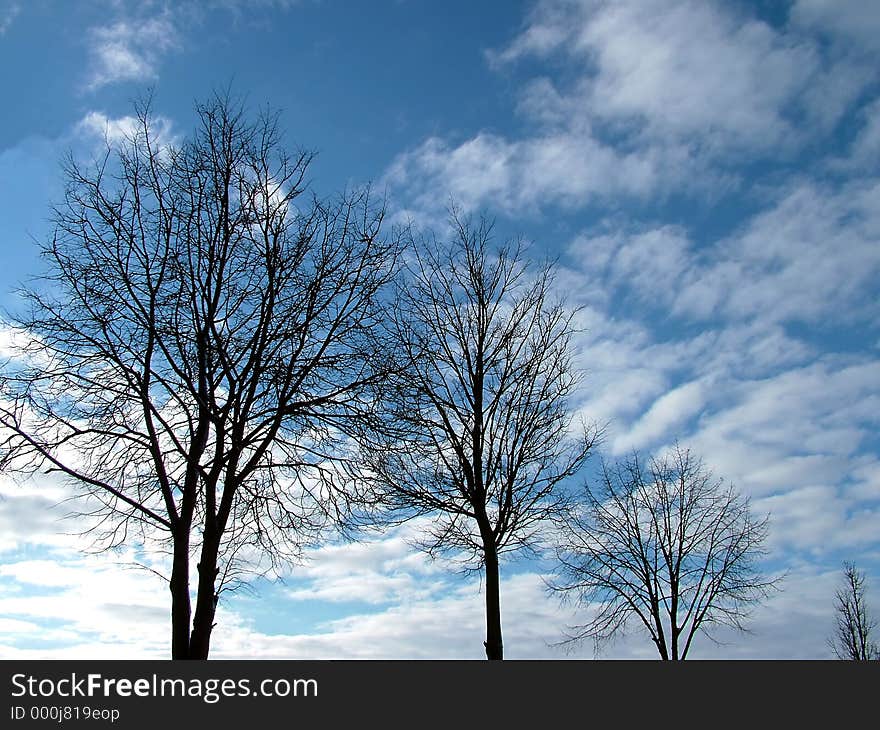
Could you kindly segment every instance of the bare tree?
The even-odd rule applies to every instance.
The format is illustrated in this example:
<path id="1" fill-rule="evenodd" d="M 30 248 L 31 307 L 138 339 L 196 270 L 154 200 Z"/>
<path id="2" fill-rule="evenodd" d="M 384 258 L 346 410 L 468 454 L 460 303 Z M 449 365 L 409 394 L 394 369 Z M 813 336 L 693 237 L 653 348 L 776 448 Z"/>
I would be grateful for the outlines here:
<path id="1" fill-rule="evenodd" d="M 88 495 L 96 520 L 92 533 L 105 547 L 133 540 L 171 552 L 172 658 L 206 659 L 219 595 L 231 579 L 260 562 L 291 559 L 328 519 L 342 516 L 347 508 L 336 465 L 344 455 L 345 434 L 370 415 L 370 388 L 383 377 L 370 333 L 376 325 L 378 296 L 392 277 L 396 245 L 381 232 L 383 213 L 363 191 L 325 203 L 303 194 L 310 153 L 287 154 L 273 113 L 248 117 L 242 105 L 220 95 L 197 107 L 198 125 L 192 137 L 177 146 L 157 137 L 148 104 L 137 105 L 138 128 L 87 168 L 70 159 L 64 168 L 67 194 L 55 210 L 55 234 L 42 250 L 49 272 L 25 293 L 31 309 L 16 325 L 30 337 L 29 351 L 4 366 L 0 404 L 3 468 L 61 473 Z M 194 613 L 190 596 L 190 557 L 198 561 Z"/>
<path id="2" fill-rule="evenodd" d="M 583 501 L 569 516 L 562 531 L 556 579 L 549 588 L 582 604 L 591 615 L 587 622 L 572 629 L 564 643 L 592 639 L 597 650 L 602 642 L 624 632 L 633 621 L 648 632 L 662 659 L 685 660 L 697 633 L 722 624 L 742 630 L 751 606 L 767 596 L 779 580 L 765 578 L 758 569 L 769 521 L 752 517 L 748 499 L 716 477 L 687 450 L 676 446 L 668 456 L 652 459 L 646 471 L 637 455 L 615 466 L 604 468 L 599 488 L 586 487 Z"/>
<path id="3" fill-rule="evenodd" d="M 405 515 L 432 513 L 436 519 L 422 546 L 430 552 L 448 550 L 463 554 L 470 569 L 485 571 L 486 658 L 502 659 L 499 558 L 503 553 L 534 546 L 544 521 L 565 506 L 558 484 L 577 472 L 587 457 L 596 434 L 569 432 L 571 418 L 566 406 L 577 382 L 571 362 L 572 313 L 551 299 L 552 269 L 549 265 L 532 270 L 524 259 L 521 243 L 492 247 L 492 225 L 482 219 L 477 225 L 452 213 L 453 239 L 447 246 L 432 238 L 414 246 L 394 310 L 389 315 L 389 350 L 397 353 L 397 376 L 382 441 L 368 441 L 365 450 L 371 473 L 388 506 Z"/>
<path id="4" fill-rule="evenodd" d="M 836 630 L 834 636 L 828 642 L 838 659 L 859 661 L 880 660 L 880 648 L 873 640 L 873 631 L 877 625 L 877 621 L 868 615 L 865 597 L 865 575 L 851 562 L 844 562 L 844 586 L 837 591 L 835 603 L 836 615 Z"/>

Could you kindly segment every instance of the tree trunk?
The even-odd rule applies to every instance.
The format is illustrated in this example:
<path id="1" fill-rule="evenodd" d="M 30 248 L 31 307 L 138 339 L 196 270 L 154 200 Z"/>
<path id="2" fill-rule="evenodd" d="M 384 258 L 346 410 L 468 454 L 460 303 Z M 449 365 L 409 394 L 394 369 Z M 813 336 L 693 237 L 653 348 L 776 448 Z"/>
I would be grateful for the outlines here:
<path id="1" fill-rule="evenodd" d="M 176 660 L 189 658 L 191 608 L 189 590 L 189 528 L 178 527 L 173 536 L 173 560 L 171 576 L 169 587 L 172 595 L 172 659 Z"/>
<path id="2" fill-rule="evenodd" d="M 484 545 L 485 557 L 486 601 L 486 639 L 484 643 L 486 654 L 488 660 L 503 660 L 503 647 L 500 608 L 500 584 L 499 565 L 497 551 L 493 541 Z"/>
<path id="3" fill-rule="evenodd" d="M 189 659 L 204 660 L 208 658 L 212 630 L 214 626 L 214 619 L 217 602 L 216 579 L 218 574 L 217 561 L 220 541 L 207 530 L 203 540 L 201 555 L 197 568 L 199 576 L 195 611 L 193 621 L 193 628 L 189 643 Z"/>
<path id="4" fill-rule="evenodd" d="M 652 594 L 651 601 L 651 615 L 655 628 L 655 636 L 654 641 L 662 660 L 669 660 L 669 656 L 665 636 L 663 625 L 660 613 L 660 609 L 659 600 Z"/>

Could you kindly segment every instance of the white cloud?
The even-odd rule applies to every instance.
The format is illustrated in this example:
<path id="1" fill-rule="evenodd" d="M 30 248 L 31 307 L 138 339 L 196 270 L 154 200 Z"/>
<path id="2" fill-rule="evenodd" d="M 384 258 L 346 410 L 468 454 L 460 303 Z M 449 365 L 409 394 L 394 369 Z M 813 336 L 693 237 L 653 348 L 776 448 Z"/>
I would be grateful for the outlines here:
<path id="1" fill-rule="evenodd" d="M 27 354 L 31 357 L 39 357 L 35 351 L 39 349 L 40 340 L 35 338 L 24 329 L 8 325 L 0 320 L 0 359 L 18 360 Z M 48 360 L 43 360 L 44 365 Z"/>
<path id="2" fill-rule="evenodd" d="M 127 17 L 107 25 L 94 28 L 90 31 L 88 39 L 91 58 L 91 67 L 87 87 L 93 91 L 108 84 L 126 81 L 148 81 L 156 78 L 158 65 L 163 55 L 179 45 L 179 38 L 170 13 L 167 8 L 162 14 L 149 18 Z"/>
<path id="3" fill-rule="evenodd" d="M 880 504 L 876 501 L 871 505 L 864 506 L 855 504 L 849 495 L 833 486 L 810 484 L 786 492 L 761 498 L 754 502 L 755 511 L 771 514 L 772 528 L 768 541 L 768 545 L 780 553 L 794 549 L 820 555 L 828 551 L 843 549 L 851 553 L 858 553 L 876 539 L 877 520 L 880 515 Z"/>
<path id="4" fill-rule="evenodd" d="M 125 116 L 113 119 L 101 112 L 95 111 L 90 111 L 75 125 L 75 133 L 88 136 L 101 137 L 112 143 L 117 143 L 135 137 L 140 129 L 140 124 L 137 118 L 132 116 Z"/>
<path id="5" fill-rule="evenodd" d="M 115 148 L 137 139 L 143 136 L 143 127 L 141 121 L 133 116 L 110 117 L 102 112 L 93 110 L 88 112 L 74 125 L 72 133 L 73 139 L 79 144 L 89 147 L 97 146 L 103 153 L 105 144 Z M 152 115 L 150 119 L 150 127 L 149 131 L 154 149 L 163 154 L 180 141 L 173 129 L 173 122 L 168 118 L 161 115 Z"/>
<path id="6" fill-rule="evenodd" d="M 711 255 L 715 259 L 709 267 L 693 269 L 683 283 L 683 289 L 673 305 L 676 312 L 710 316 L 718 311 L 733 317 L 757 317 L 778 320 L 816 321 L 829 317 L 862 318 L 876 314 L 876 302 L 870 296 L 880 270 L 880 181 L 875 178 L 849 183 L 838 191 L 810 183 L 799 185 L 772 207 L 751 220 L 741 233 L 718 243 Z"/>
<path id="7" fill-rule="evenodd" d="M 729 380 L 721 387 L 729 399 L 726 404 L 703 416 L 699 428 L 688 440 L 719 472 L 753 494 L 780 494 L 812 484 L 842 484 L 859 476 L 849 471 L 859 466 L 857 455 L 861 446 L 877 428 L 880 399 L 876 384 L 880 381 L 880 360 L 847 364 L 830 359 L 782 372 L 772 377 L 750 381 Z M 816 545 L 825 543 L 828 536 L 815 535 Z"/>
<path id="8" fill-rule="evenodd" d="M 8 475 L 0 480 L 0 553 L 27 547 L 73 549 L 81 545 L 71 536 L 63 533 L 76 531 L 73 525 L 62 520 L 72 506 L 64 501 L 71 496 L 69 491 L 55 479 L 42 474 L 38 483 L 32 480 L 23 480 L 22 484 L 13 483 Z"/>
<path id="9" fill-rule="evenodd" d="M 6 555 L 0 578 L 6 589 L 0 595 L 0 614 L 12 622 L 0 627 L 0 656 L 7 658 L 30 656 L 129 658 L 165 658 L 168 653 L 170 626 L 170 609 L 166 606 L 168 592 L 157 578 L 145 572 L 127 569 L 108 555 L 85 557 L 55 553 L 52 560 L 11 560 Z M 32 640 L 30 631 L 23 632 L 20 622 L 40 625 L 38 640 Z M 114 556 L 119 562 L 129 562 L 134 558 L 131 552 Z M 27 649 L 17 648 L 22 638 L 27 638 Z M 136 621 L 137 631 L 132 631 L 132 621 Z M 43 589 L 34 593 L 34 585 Z"/>
<path id="10" fill-rule="evenodd" d="M 380 604 L 412 600 L 435 594 L 450 587 L 443 579 L 452 566 L 440 561 L 432 561 L 423 553 L 414 551 L 413 542 L 426 525 L 425 518 L 407 523 L 379 539 L 361 542 L 327 544 L 306 553 L 305 564 L 296 568 L 292 574 L 299 585 L 287 591 L 286 596 L 292 601 L 319 600 L 334 602 L 360 601 L 370 604 Z"/>
<path id="11" fill-rule="evenodd" d="M 863 178 L 836 187 L 803 180 L 793 185 L 754 217 L 744 220 L 735 234 L 702 246 L 696 245 L 682 228 L 664 225 L 633 230 L 620 228 L 579 235 L 569 249 L 571 260 L 603 285 L 609 298 L 615 290 L 631 293 L 641 305 L 686 319 L 706 322 L 722 315 L 728 324 L 759 319 L 766 323 L 785 322 L 871 321 L 878 313 L 873 291 L 880 272 L 880 178 Z"/>
<path id="12" fill-rule="evenodd" d="M 676 439 L 702 456 L 715 473 L 757 498 L 758 510 L 773 512 L 772 544 L 780 560 L 791 549 L 809 551 L 826 560 L 835 550 L 845 549 L 858 556 L 876 544 L 876 517 L 880 509 L 877 460 L 869 448 L 880 418 L 880 360 L 817 355 L 784 335 L 777 325 L 761 324 L 704 331 L 691 338 L 660 343 L 625 319 L 593 315 L 590 330 L 579 338 L 579 363 L 588 368 L 579 412 L 586 418 L 609 424 L 606 445 L 612 455 L 622 455 L 634 448 L 652 453 Z"/>
<path id="13" fill-rule="evenodd" d="M 645 125 L 646 134 L 658 138 L 695 136 L 697 144 L 709 150 L 737 146 L 760 147 L 778 144 L 793 130 L 782 114 L 817 69 L 818 59 L 808 46 L 790 42 L 762 22 L 738 17 L 719 5 L 702 2 L 643 2 L 585 3 L 571 51 L 589 57 L 598 68 L 596 78 L 586 81 L 585 98 L 599 116 L 609 120 L 634 120 Z"/>
<path id="14" fill-rule="evenodd" d="M 536 55 L 545 56 L 556 50 L 571 38 L 576 29 L 569 21 L 572 10 L 576 7 L 577 3 L 547 2 L 538 2 L 533 7 L 528 17 L 525 29 L 506 47 L 500 50 L 488 50 L 486 55 L 490 63 L 498 65 L 512 62 L 524 56 Z"/>
<path id="15" fill-rule="evenodd" d="M 74 568 L 52 560 L 27 560 L 14 563 L 0 565 L 0 576 L 12 578 L 19 583 L 48 587 L 65 587 L 77 585 L 79 577 L 79 571 Z"/>
<path id="16" fill-rule="evenodd" d="M 438 138 L 430 138 L 417 148 L 399 156 L 386 173 L 387 183 L 396 188 L 406 190 L 414 208 L 430 210 L 446 204 L 450 194 L 461 208 L 470 209 L 491 203 L 509 212 L 533 209 L 548 198 L 573 207 L 589 198 L 614 194 L 643 196 L 656 187 L 660 160 L 656 160 L 649 154 L 618 152 L 594 139 L 588 133 L 576 134 L 564 130 L 545 136 L 513 141 L 484 132 L 456 146 Z"/>
<path id="17" fill-rule="evenodd" d="M 163 3 L 161 11 L 154 13 L 157 3 L 141 3 L 130 0 L 123 0 L 114 3 L 116 13 L 113 21 L 91 28 L 87 38 L 90 63 L 87 88 L 93 91 L 109 84 L 129 81 L 141 82 L 157 80 L 163 57 L 172 51 L 182 49 L 186 28 L 202 27 L 208 17 L 213 17 L 222 12 L 226 14 L 223 22 L 237 29 L 242 24 L 256 27 L 267 22 L 261 13 L 268 10 L 286 11 L 298 4 L 298 0 L 180 0 L 175 3 Z"/>
<path id="18" fill-rule="evenodd" d="M 632 321 L 613 318 L 594 307 L 581 312 L 578 324 L 584 331 L 575 344 L 577 351 L 575 366 L 586 375 L 580 394 L 579 413 L 586 419 L 602 425 L 609 424 L 613 425 L 621 419 L 637 415 L 668 388 L 680 360 L 674 348 L 666 348 L 656 345 L 645 328 Z"/>
<path id="19" fill-rule="evenodd" d="M 803 25 L 776 28 L 725 3 L 690 0 L 544 0 L 536 5 L 523 32 L 504 49 L 488 53 L 491 64 L 503 66 L 529 56 L 563 61 L 569 70 L 562 81 L 541 75 L 524 84 L 517 105 L 525 121 L 523 132 L 505 137 L 482 130 L 462 141 L 434 137 L 396 158 L 386 177 L 411 209 L 435 209 L 453 195 L 465 209 L 493 205 L 509 213 L 530 212 L 551 203 L 576 208 L 622 196 L 642 201 L 682 191 L 704 200 L 741 185 L 739 166 L 757 159 L 788 160 L 809 142 L 830 131 L 877 74 L 874 68 L 846 57 L 825 55 L 813 31 Z"/>
<path id="20" fill-rule="evenodd" d="M 568 249 L 572 265 L 580 267 L 599 283 L 608 297 L 616 289 L 630 290 L 645 304 L 664 303 L 676 295 L 679 282 L 692 265 L 692 244 L 684 230 L 675 226 L 661 226 L 632 232 L 619 228 L 610 230 L 593 235 L 587 234 L 578 235 Z"/>
<path id="21" fill-rule="evenodd" d="M 662 341 L 645 322 L 612 311 L 618 298 L 613 287 L 598 305 L 592 305 L 581 311 L 577 324 L 582 331 L 576 342 L 577 354 L 575 365 L 585 376 L 578 400 L 579 414 L 587 420 L 610 425 L 607 443 L 615 453 L 622 453 L 637 445 L 641 447 L 664 437 L 660 427 L 684 429 L 691 417 L 704 411 L 710 414 L 737 395 L 742 382 L 753 379 L 757 382 L 789 368 L 814 361 L 815 352 L 802 342 L 786 334 L 779 324 L 763 322 L 723 325 L 719 323 L 697 331 L 690 336 Z M 596 273 L 589 270 L 579 278 L 570 270 L 559 283 L 566 292 L 585 292 L 583 298 L 588 302 Z M 674 391 L 684 383 L 684 390 Z"/>
<path id="22" fill-rule="evenodd" d="M 612 446 L 612 452 L 618 454 L 634 449 L 638 449 L 667 437 L 671 433 L 675 433 L 675 429 L 700 411 L 705 401 L 705 385 L 699 381 L 692 381 L 667 392 L 655 401 L 648 410 L 627 432 L 616 439 Z"/>

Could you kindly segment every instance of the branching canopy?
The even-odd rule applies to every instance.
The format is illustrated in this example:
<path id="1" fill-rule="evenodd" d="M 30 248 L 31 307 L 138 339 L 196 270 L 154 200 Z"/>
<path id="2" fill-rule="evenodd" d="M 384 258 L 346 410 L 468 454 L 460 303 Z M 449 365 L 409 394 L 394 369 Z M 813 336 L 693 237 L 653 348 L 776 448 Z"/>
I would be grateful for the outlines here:
<path id="1" fill-rule="evenodd" d="M 384 441 L 370 447 L 372 472 L 387 504 L 405 512 L 435 514 L 435 527 L 426 544 L 430 550 L 464 549 L 480 566 L 487 544 L 500 553 L 531 545 L 548 517 L 559 512 L 566 501 L 556 486 L 579 470 L 596 438 L 594 432 L 571 430 L 569 402 L 578 381 L 571 362 L 572 313 L 552 297 L 552 266 L 530 267 L 520 242 L 493 247 L 491 224 L 484 220 L 477 223 L 452 214 L 452 241 L 446 245 L 432 238 L 413 246 L 394 311 L 389 314 L 389 351 L 395 351 L 398 364 Z"/>
<path id="2" fill-rule="evenodd" d="M 613 467 L 605 466 L 599 487 L 586 487 L 582 504 L 569 514 L 558 551 L 559 567 L 550 589 L 577 600 L 589 613 L 589 621 L 572 629 L 567 641 L 591 639 L 598 644 L 623 632 L 634 622 L 647 631 L 663 659 L 685 659 L 698 631 L 723 624 L 743 631 L 751 607 L 773 590 L 778 580 L 765 578 L 759 569 L 768 528 L 768 518 L 756 519 L 751 513 L 748 499 L 713 474 L 687 450 L 676 447 L 667 457 L 652 459 L 646 469 L 637 455 Z"/>
<path id="3" fill-rule="evenodd" d="M 833 638 L 828 642 L 838 659 L 861 661 L 880 660 L 880 648 L 874 640 L 874 631 L 878 622 L 868 614 L 865 596 L 865 575 L 857 569 L 854 563 L 846 562 L 844 566 L 844 586 L 837 590 L 835 599 L 836 619 L 836 628 Z"/>
<path id="4" fill-rule="evenodd" d="M 371 418 L 370 387 L 383 376 L 371 333 L 377 323 L 379 294 L 393 275 L 397 244 L 382 238 L 383 212 L 364 190 L 325 203 L 304 193 L 311 153 L 284 151 L 276 117 L 266 112 L 253 122 L 228 98 L 217 97 L 198 107 L 198 129 L 180 146 L 156 138 L 148 104 L 138 107 L 138 128 L 121 143 L 107 144 L 104 155 L 89 167 L 69 159 L 65 166 L 66 192 L 54 213 L 55 233 L 42 252 L 49 273 L 25 294 L 31 310 L 16 323 L 29 336 L 28 352 L 3 366 L 0 408 L 3 468 L 59 470 L 92 496 L 107 544 L 121 543 L 134 526 L 162 541 L 191 526 L 220 537 L 230 558 L 258 552 L 272 560 L 293 550 L 328 518 L 344 512 L 344 498 L 333 464 L 344 452 L 344 437 L 356 421 Z"/>

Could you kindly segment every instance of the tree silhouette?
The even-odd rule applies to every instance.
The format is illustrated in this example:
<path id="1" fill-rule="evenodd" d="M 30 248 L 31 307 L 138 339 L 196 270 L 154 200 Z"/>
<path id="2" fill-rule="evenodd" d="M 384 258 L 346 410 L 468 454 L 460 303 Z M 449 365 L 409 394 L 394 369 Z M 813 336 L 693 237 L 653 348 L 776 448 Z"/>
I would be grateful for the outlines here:
<path id="1" fill-rule="evenodd" d="M 851 562 L 845 562 L 843 570 L 844 574 L 844 586 L 837 590 L 835 599 L 836 619 L 835 635 L 828 642 L 838 659 L 864 661 L 880 659 L 880 649 L 873 639 L 873 632 L 878 622 L 870 616 L 867 609 L 865 597 L 865 575 Z"/>
<path id="2" fill-rule="evenodd" d="M 753 604 L 766 597 L 779 580 L 765 578 L 758 568 L 768 527 L 767 519 L 754 519 L 747 499 L 714 475 L 688 451 L 677 446 L 665 457 L 652 459 L 646 470 L 637 454 L 613 467 L 605 467 L 598 488 L 586 486 L 582 503 L 570 512 L 561 529 L 557 573 L 549 588 L 580 603 L 589 613 L 589 620 L 571 629 L 564 643 L 593 639 L 597 650 L 601 643 L 625 631 L 634 622 L 648 632 L 662 659 L 685 660 L 697 633 L 722 624 L 741 630 Z"/>
<path id="3" fill-rule="evenodd" d="M 551 299 L 552 267 L 529 267 L 520 243 L 492 247 L 492 225 L 485 220 L 475 223 L 452 212 L 452 240 L 447 245 L 429 237 L 414 244 L 395 306 L 388 316 L 388 351 L 394 353 L 397 364 L 382 437 L 362 439 L 369 473 L 385 505 L 406 516 L 429 513 L 436 518 L 422 545 L 429 551 L 463 551 L 470 568 L 484 571 L 486 612 L 486 658 L 503 659 L 499 559 L 504 553 L 534 546 L 543 524 L 566 504 L 557 486 L 582 466 L 596 437 L 586 429 L 579 435 L 570 433 L 568 402 L 577 382 L 571 363 L 572 313 Z"/>
<path id="4" fill-rule="evenodd" d="M 371 333 L 376 324 L 378 296 L 393 274 L 396 243 L 382 236 L 383 209 L 375 207 L 366 191 L 323 202 L 303 194 L 311 154 L 285 152 L 276 116 L 267 112 L 249 118 L 241 104 L 217 94 L 196 108 L 198 124 L 193 136 L 177 146 L 157 137 L 148 102 L 137 105 L 137 128 L 121 142 L 110 144 L 94 165 L 85 168 L 71 158 L 64 167 L 66 194 L 54 212 L 54 237 L 41 249 L 49 272 L 25 293 L 30 309 L 16 324 L 30 338 L 27 351 L 4 366 L 0 407 L 3 468 L 60 472 L 86 493 L 97 519 L 92 533 L 105 547 L 133 540 L 171 553 L 172 657 L 206 659 L 220 592 L 244 571 L 267 559 L 271 565 L 294 556 L 328 519 L 344 516 L 347 502 L 338 467 L 345 454 L 345 434 L 371 415 L 371 387 L 384 376 Z M 190 559 L 195 556 L 197 571 L 194 612 L 190 600 Z"/>

